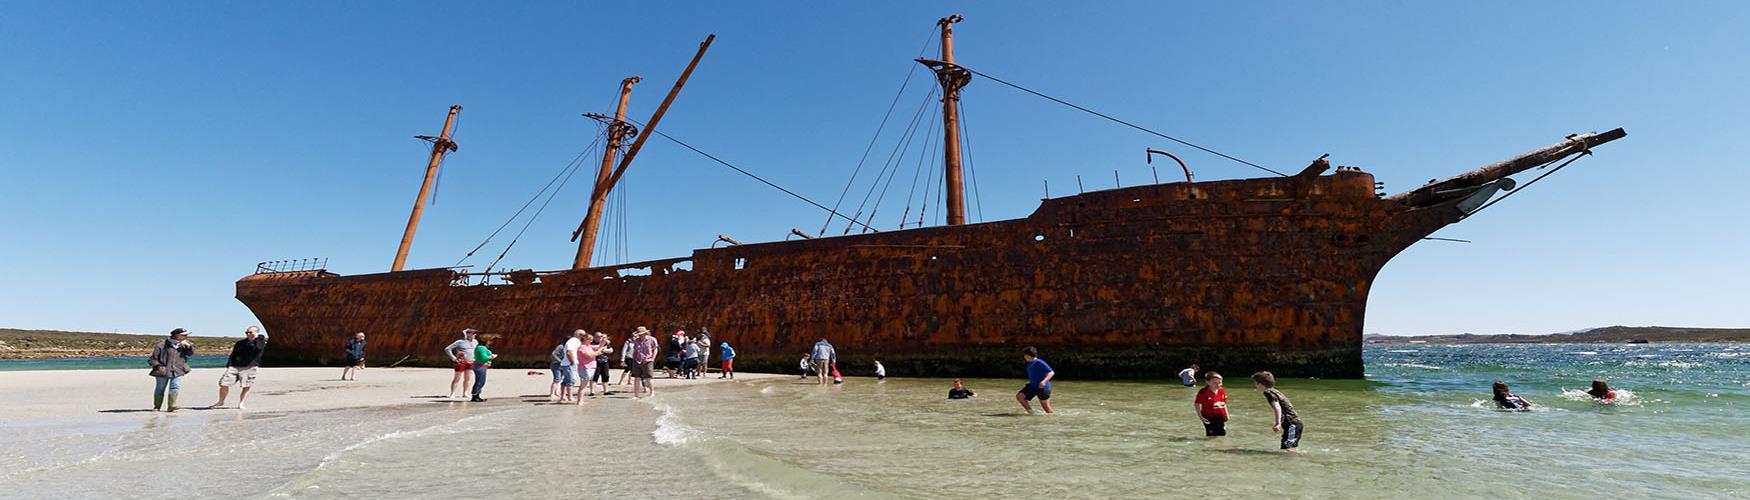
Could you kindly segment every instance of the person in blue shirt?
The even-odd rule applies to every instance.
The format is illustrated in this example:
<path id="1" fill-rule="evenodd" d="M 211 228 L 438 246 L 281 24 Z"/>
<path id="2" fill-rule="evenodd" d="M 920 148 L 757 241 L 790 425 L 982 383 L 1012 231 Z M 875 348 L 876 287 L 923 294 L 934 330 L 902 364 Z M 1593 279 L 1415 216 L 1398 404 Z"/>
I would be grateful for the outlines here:
<path id="1" fill-rule="evenodd" d="M 720 356 L 721 362 L 720 379 L 726 378 L 733 379 L 734 370 L 733 366 L 733 362 L 736 355 L 735 350 L 726 342 L 720 343 Z"/>
<path id="2" fill-rule="evenodd" d="M 1055 371 L 1044 360 L 1037 358 L 1037 348 L 1029 346 L 1022 351 L 1023 358 L 1027 363 L 1028 383 L 1016 395 L 1016 399 L 1029 414 L 1033 412 L 1029 401 L 1036 397 L 1040 400 L 1041 406 L 1046 414 L 1053 414 L 1053 410 L 1049 401 L 1051 394 L 1051 386 L 1050 381 L 1055 375 Z"/>

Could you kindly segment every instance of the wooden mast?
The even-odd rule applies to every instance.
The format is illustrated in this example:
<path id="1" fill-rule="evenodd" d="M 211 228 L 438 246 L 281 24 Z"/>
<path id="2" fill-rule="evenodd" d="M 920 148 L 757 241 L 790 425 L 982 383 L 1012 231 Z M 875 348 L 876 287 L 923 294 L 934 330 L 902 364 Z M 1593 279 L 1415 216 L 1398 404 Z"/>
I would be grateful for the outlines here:
<path id="1" fill-rule="evenodd" d="M 955 63 L 952 36 L 953 25 L 963 20 L 962 15 L 956 14 L 938 20 L 941 38 L 941 59 L 937 61 L 921 59 L 917 61 L 934 69 L 942 89 L 944 144 L 946 225 L 960 225 L 966 222 L 958 104 L 960 97 L 960 89 L 970 82 L 971 75 L 969 71 Z"/>
<path id="2" fill-rule="evenodd" d="M 612 173 L 603 178 L 599 178 L 594 192 L 605 193 L 611 189 L 623 175 L 644 144 L 654 132 L 659 122 L 682 88 L 714 39 L 714 34 L 711 34 L 701 43 L 697 52 L 645 126 L 644 131 L 640 133 Z M 579 260 L 574 260 L 574 269 L 584 269 L 589 267 L 589 263 L 580 247 Z M 586 219 L 573 233 L 573 240 L 580 239 L 590 222 L 587 214 Z"/>
<path id="3" fill-rule="evenodd" d="M 433 147 L 421 188 L 417 197 L 398 249 L 392 264 L 392 272 L 402 271 L 423 211 L 425 201 L 433 186 L 439 166 L 445 154 L 457 150 L 457 146 L 450 138 L 456 117 L 462 106 L 454 104 L 450 109 L 440 134 L 436 137 L 426 136 L 416 136 L 416 138 L 432 142 Z"/>
<path id="4" fill-rule="evenodd" d="M 603 184 L 611 176 L 618 152 L 627 134 L 633 130 L 632 126 L 624 120 L 632 86 L 640 81 L 640 77 L 634 76 L 623 80 L 616 109 L 608 128 L 607 143 L 581 232 L 573 269 L 583 269 L 590 266 L 598 237 L 598 233 L 605 202 L 613 186 Z"/>

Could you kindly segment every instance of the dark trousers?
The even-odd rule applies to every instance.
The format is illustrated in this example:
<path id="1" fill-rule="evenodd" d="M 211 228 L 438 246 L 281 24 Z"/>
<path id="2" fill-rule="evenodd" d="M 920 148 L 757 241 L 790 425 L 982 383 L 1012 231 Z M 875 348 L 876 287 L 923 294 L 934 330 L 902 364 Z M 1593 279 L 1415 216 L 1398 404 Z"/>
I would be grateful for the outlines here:
<path id="1" fill-rule="evenodd" d="M 594 380 L 604 384 L 610 383 L 609 363 L 603 360 L 598 360 L 597 365 L 597 369 L 594 376 Z"/>
<path id="2" fill-rule="evenodd" d="M 475 364 L 472 368 L 474 375 L 474 380 L 472 388 L 472 396 L 479 397 L 486 382 L 488 366 Z"/>

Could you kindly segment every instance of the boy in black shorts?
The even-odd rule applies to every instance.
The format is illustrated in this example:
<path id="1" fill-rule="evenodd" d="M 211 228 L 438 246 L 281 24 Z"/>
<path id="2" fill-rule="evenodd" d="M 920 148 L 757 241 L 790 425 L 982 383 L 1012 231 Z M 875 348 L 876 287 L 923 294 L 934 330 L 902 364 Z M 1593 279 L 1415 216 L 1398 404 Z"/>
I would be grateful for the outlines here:
<path id="1" fill-rule="evenodd" d="M 1053 410 L 1049 400 L 1051 396 L 1051 387 L 1050 380 L 1055 377 L 1055 372 L 1044 360 L 1038 359 L 1036 347 L 1028 346 L 1023 351 L 1023 358 L 1027 363 L 1028 382 L 1016 395 L 1016 399 L 1028 413 L 1032 414 L 1032 408 L 1028 401 L 1036 397 L 1040 400 L 1041 406 L 1046 414 L 1053 414 Z"/>
<path id="2" fill-rule="evenodd" d="M 1275 388 L 1275 380 L 1273 374 L 1267 371 L 1261 371 L 1252 375 L 1255 387 L 1259 389 L 1273 408 L 1275 418 L 1272 430 L 1282 432 L 1281 441 L 1281 449 L 1286 451 L 1293 452 L 1297 449 L 1304 427 L 1288 398 Z"/>

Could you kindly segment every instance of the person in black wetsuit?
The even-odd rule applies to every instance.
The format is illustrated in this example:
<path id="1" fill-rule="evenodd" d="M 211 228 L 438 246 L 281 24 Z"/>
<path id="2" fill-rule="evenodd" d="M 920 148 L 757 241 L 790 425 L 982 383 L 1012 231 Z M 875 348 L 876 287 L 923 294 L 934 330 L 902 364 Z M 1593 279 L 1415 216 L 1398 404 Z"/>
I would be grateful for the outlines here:
<path id="1" fill-rule="evenodd" d="M 1511 411 L 1529 411 L 1532 407 L 1532 403 L 1525 399 L 1511 392 L 1509 387 L 1506 383 L 1497 380 L 1492 384 L 1493 395 L 1493 399 L 1498 408 Z"/>
<path id="2" fill-rule="evenodd" d="M 953 389 L 952 387 L 948 393 L 948 399 L 966 399 L 976 397 L 976 393 L 964 387 L 961 379 L 955 379 Z"/>

